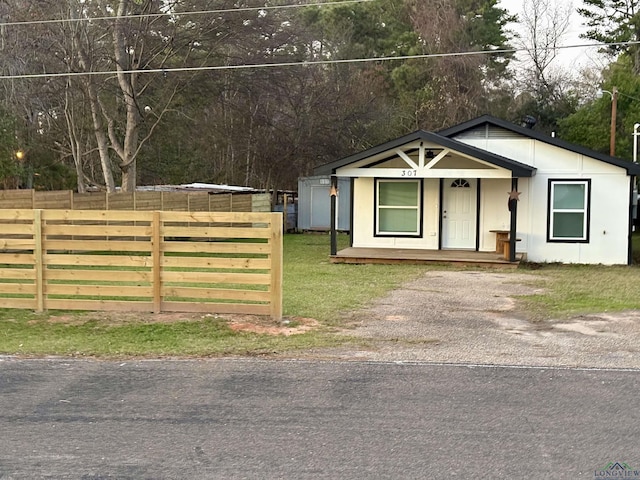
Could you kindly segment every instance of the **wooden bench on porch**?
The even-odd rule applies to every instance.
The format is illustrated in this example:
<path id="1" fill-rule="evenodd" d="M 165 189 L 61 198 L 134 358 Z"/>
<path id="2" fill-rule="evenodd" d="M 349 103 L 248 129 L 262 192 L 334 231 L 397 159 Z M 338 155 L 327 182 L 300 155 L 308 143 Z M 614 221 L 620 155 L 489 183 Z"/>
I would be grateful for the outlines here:
<path id="1" fill-rule="evenodd" d="M 510 230 L 491 230 L 489 231 L 496 234 L 496 253 L 502 254 L 506 260 L 510 258 L 510 249 L 509 238 Z M 520 237 L 515 239 L 516 243 L 517 242 L 521 241 Z"/>
<path id="2" fill-rule="evenodd" d="M 509 259 L 510 257 L 510 245 L 508 237 L 507 239 L 503 241 L 502 248 L 502 252 L 505 259 Z M 515 241 L 517 242 L 521 241 L 521 239 L 516 237 Z"/>

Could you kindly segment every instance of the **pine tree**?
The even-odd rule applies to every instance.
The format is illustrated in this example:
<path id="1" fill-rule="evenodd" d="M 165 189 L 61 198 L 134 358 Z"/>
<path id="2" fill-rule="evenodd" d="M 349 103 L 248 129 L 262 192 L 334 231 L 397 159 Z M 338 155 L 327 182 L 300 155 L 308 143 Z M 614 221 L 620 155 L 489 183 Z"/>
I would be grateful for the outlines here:
<path id="1" fill-rule="evenodd" d="M 577 10 L 586 20 L 586 25 L 590 28 L 582 37 L 609 45 L 602 50 L 614 56 L 624 52 L 631 56 L 633 63 L 633 70 L 635 74 L 640 74 L 640 47 L 636 45 L 628 45 L 624 42 L 640 42 L 640 3 L 636 0 L 583 0 L 584 7 Z"/>

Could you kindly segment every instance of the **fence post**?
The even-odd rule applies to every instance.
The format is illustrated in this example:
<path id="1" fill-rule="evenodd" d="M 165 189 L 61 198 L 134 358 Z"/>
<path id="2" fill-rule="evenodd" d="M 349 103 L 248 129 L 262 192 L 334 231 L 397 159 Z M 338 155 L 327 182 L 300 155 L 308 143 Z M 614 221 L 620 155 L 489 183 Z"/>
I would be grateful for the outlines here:
<path id="1" fill-rule="evenodd" d="M 285 192 L 285 194 L 283 194 L 283 229 L 285 233 L 288 231 L 288 196 Z"/>
<path id="2" fill-rule="evenodd" d="M 271 254 L 271 315 L 272 319 L 278 321 L 282 320 L 283 310 L 283 232 L 282 213 L 271 213 L 271 236 L 270 240 Z"/>
<path id="3" fill-rule="evenodd" d="M 43 271 L 44 267 L 43 254 L 42 218 L 42 210 L 37 208 L 34 212 L 33 226 L 34 228 L 34 258 L 35 276 L 36 298 L 36 312 L 44 312 L 44 292 Z"/>
<path id="4" fill-rule="evenodd" d="M 160 240 L 161 240 L 160 229 L 161 225 L 160 212 L 154 210 L 152 220 L 152 277 L 153 299 L 153 307 L 156 314 L 161 312 L 161 293 L 162 289 L 161 280 L 161 257 Z"/>

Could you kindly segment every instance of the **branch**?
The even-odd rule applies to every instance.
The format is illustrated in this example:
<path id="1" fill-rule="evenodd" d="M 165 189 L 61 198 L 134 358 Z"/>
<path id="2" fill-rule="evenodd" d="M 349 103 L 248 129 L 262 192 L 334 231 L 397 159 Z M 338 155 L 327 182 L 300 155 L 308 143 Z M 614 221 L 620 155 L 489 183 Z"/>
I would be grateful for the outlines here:
<path id="1" fill-rule="evenodd" d="M 140 140 L 136 150 L 131 157 L 131 159 L 127 163 L 120 165 L 123 167 L 127 167 L 134 163 L 137 156 L 146 142 L 151 138 L 156 128 L 160 123 L 163 117 L 169 110 L 169 106 L 172 102 L 178 90 L 178 86 L 175 86 L 171 94 L 165 104 L 159 115 L 156 115 L 156 119 L 149 130 L 146 136 Z"/>
<path id="2" fill-rule="evenodd" d="M 101 100 L 98 96 L 98 103 L 100 107 L 102 114 L 105 119 L 107 123 L 107 127 L 109 139 L 111 144 L 110 148 L 114 150 L 118 156 L 122 159 L 124 158 L 124 148 L 119 141 L 115 132 L 114 125 L 114 121 L 108 114 L 106 108 Z"/>

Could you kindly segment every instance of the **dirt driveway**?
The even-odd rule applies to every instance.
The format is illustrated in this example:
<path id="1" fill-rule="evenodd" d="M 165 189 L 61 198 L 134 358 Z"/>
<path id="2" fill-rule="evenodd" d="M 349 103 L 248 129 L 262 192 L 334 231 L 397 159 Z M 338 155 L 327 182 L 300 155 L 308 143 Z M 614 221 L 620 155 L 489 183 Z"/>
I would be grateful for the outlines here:
<path id="1" fill-rule="evenodd" d="M 336 349 L 323 352 L 325 358 L 392 361 L 418 361 L 479 364 L 612 368 L 640 368 L 640 311 L 630 311 L 622 313 L 589 315 L 560 320 L 528 321 L 524 312 L 517 311 L 515 297 L 537 292 L 531 285 L 531 277 L 526 274 L 470 271 L 442 272 L 428 273 L 353 315 L 354 328 L 344 333 L 368 339 L 369 348 L 353 350 Z"/>

